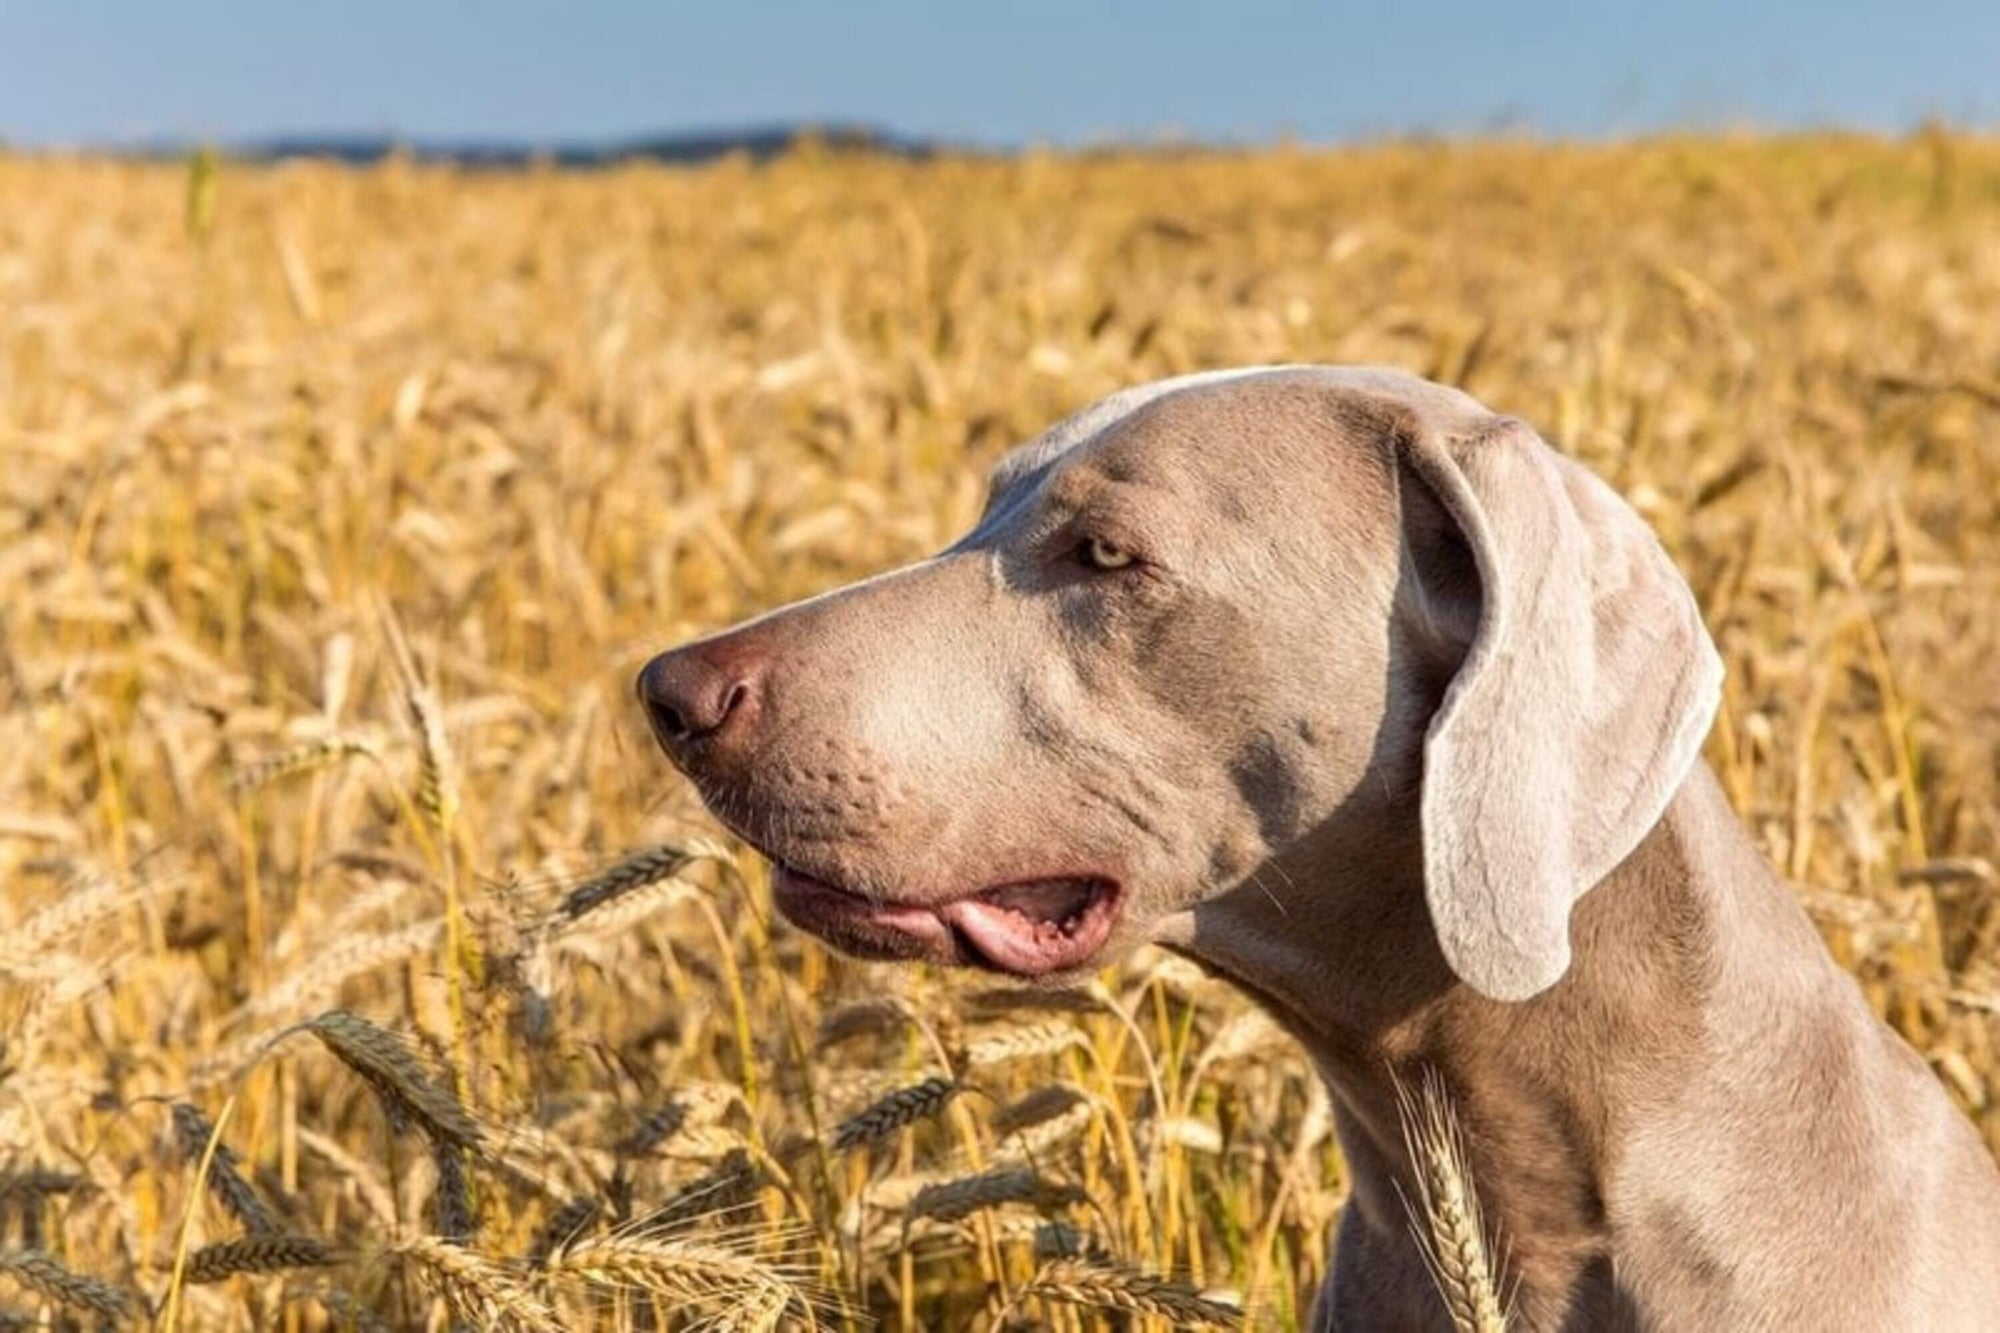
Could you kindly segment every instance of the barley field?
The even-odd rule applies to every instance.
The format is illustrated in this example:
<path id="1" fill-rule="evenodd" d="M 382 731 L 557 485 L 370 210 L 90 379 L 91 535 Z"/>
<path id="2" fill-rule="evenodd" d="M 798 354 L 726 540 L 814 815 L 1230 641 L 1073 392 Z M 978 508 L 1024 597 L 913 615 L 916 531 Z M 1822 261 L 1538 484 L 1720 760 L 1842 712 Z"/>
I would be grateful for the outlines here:
<path id="1" fill-rule="evenodd" d="M 1731 673 L 1709 753 L 1738 809 L 1870 996 L 1998 1148 L 2000 1139 L 2000 141 L 1929 132 L 1908 138 L 1664 139 L 1626 146 L 1416 143 L 1345 150 L 899 161 L 809 148 L 772 163 L 482 174 L 395 160 L 374 169 L 0 157 L 0 1328 L 1018 1329 L 1298 1326 L 1345 1190 L 1326 1099 L 1299 1054 L 1243 1000 L 1176 957 L 1144 953 L 1070 994 L 1015 992 L 984 978 L 842 962 L 769 914 L 764 867 L 723 840 L 651 745 L 629 691 L 644 659 L 684 637 L 940 548 L 977 513 L 987 463 L 1061 414 L 1126 383 L 1204 367 L 1282 360 L 1383 361 L 1462 384 L 1601 470 L 1655 525 L 1697 588 Z"/>

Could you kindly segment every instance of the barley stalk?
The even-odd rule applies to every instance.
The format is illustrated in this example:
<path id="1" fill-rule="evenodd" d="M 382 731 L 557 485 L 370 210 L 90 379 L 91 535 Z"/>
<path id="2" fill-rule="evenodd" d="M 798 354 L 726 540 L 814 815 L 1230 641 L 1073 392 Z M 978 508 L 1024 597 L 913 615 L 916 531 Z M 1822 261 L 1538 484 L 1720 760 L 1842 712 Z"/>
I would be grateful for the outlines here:
<path id="1" fill-rule="evenodd" d="M 621 1157 L 640 1157 L 648 1154 L 681 1131 L 689 1122 L 690 1115 L 688 1105 L 679 1101 L 671 1101 L 644 1116 L 632 1130 L 616 1144 L 615 1150 Z"/>
<path id="2" fill-rule="evenodd" d="M 136 890 L 91 864 L 74 866 L 57 899 L 0 937 L 0 970 L 11 971 L 35 965 L 54 944 L 75 938 L 121 910 L 136 896 Z"/>
<path id="3" fill-rule="evenodd" d="M 1025 1131 L 1070 1114 L 1079 1107 L 1090 1107 L 1090 1099 L 1087 1093 L 1071 1084 L 1056 1083 L 1042 1086 L 995 1111 L 990 1118 L 989 1126 L 995 1135 L 1003 1137 Z"/>
<path id="4" fill-rule="evenodd" d="M 793 1301 L 789 1293 L 779 1286 L 750 1293 L 738 1299 L 733 1308 L 724 1310 L 713 1326 L 715 1333 L 775 1333 Z"/>
<path id="5" fill-rule="evenodd" d="M 993 987 L 973 991 L 962 997 L 966 1007 L 979 1016 L 995 1017 L 1022 1012 L 1079 1014 L 1102 1013 L 1105 1008 L 1104 996 L 1095 990 L 1074 988 L 1052 989 L 1019 986 L 1015 987 Z"/>
<path id="6" fill-rule="evenodd" d="M 1066 1259 L 1088 1258 L 1101 1261 L 1109 1256 L 1109 1250 L 1100 1239 L 1066 1222 L 1031 1218 L 1025 1220 L 1027 1237 L 1031 1242 L 1033 1256 L 1038 1264 L 1061 1258 Z M 1015 1221 L 1001 1222 L 1002 1234 L 1012 1240 Z"/>
<path id="7" fill-rule="evenodd" d="M 1086 1098 L 1079 1098 L 1058 1110 L 1051 1098 L 1046 1107 L 1021 1109 L 1011 1116 L 995 1115 L 994 1131 L 1004 1139 L 993 1154 L 996 1162 L 1034 1162 L 1077 1138 L 1099 1114 L 1097 1104 Z"/>
<path id="8" fill-rule="evenodd" d="M 587 941 L 617 936 L 667 908 L 686 901 L 697 892 L 687 881 L 669 878 L 655 883 L 632 887 L 580 917 L 571 918 L 559 912 L 552 920 L 550 929 L 538 942 L 552 942 L 558 949 L 577 950 Z"/>
<path id="9" fill-rule="evenodd" d="M 205 143 L 197 147 L 189 156 L 184 212 L 184 225 L 188 236 L 205 249 L 215 224 L 220 155 L 214 145 Z"/>

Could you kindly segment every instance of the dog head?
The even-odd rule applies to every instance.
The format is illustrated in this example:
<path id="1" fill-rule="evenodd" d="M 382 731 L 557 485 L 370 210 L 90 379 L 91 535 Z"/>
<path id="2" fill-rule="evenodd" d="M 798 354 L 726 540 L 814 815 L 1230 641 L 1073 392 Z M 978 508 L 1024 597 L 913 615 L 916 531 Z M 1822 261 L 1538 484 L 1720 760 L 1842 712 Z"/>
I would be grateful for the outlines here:
<path id="1" fill-rule="evenodd" d="M 1414 837 L 1439 946 L 1457 976 L 1495 999 L 1534 995 L 1567 968 L 1569 907 L 1645 836 L 1692 765 L 1716 703 L 1720 667 L 1687 587 L 1639 517 L 1591 474 L 1462 393 L 1387 370 L 1282 367 L 1179 378 L 1118 394 L 1064 421 L 1001 461 L 979 524 L 940 555 L 662 654 L 641 672 L 638 689 L 662 746 L 722 821 L 772 860 L 777 906 L 795 922 L 855 955 L 974 964 L 1021 976 L 1068 979 L 1145 940 L 1183 937 L 1198 905 L 1253 891 L 1312 911 L 1312 894 L 1394 892 L 1393 886 L 1284 882 L 1260 874 L 1294 846 Z"/>

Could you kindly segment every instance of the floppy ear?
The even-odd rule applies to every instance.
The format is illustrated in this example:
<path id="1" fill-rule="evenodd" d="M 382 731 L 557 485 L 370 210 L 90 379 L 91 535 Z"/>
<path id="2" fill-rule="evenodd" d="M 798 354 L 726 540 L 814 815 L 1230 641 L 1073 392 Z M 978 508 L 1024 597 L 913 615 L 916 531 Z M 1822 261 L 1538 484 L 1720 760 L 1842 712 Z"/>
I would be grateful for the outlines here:
<path id="1" fill-rule="evenodd" d="M 1426 610 L 1470 627 L 1469 644 L 1430 725 L 1425 742 L 1421 818 L 1427 900 L 1446 959 L 1460 979 L 1491 999 L 1523 1000 L 1556 983 L 1569 966 L 1568 918 L 1572 905 L 1631 852 L 1659 819 L 1692 767 L 1719 701 L 1722 666 L 1691 591 L 1647 526 L 1621 498 L 1582 466 L 1558 454 L 1521 421 L 1496 416 L 1469 435 L 1451 437 L 1421 428 L 1402 434 L 1402 457 L 1444 513 L 1443 533 L 1405 533 L 1406 549 L 1456 537 L 1470 553 L 1472 569 L 1446 585 L 1420 588 L 1426 599 L 1457 603 Z M 1414 563 L 1436 569 L 1452 556 L 1414 548 Z"/>

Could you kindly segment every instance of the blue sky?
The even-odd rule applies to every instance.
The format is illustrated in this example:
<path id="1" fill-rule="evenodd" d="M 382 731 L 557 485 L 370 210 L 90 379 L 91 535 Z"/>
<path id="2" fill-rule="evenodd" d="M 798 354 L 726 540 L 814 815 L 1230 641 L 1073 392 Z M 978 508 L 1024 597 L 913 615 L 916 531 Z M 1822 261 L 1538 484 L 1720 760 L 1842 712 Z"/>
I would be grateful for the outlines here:
<path id="1" fill-rule="evenodd" d="M 169 137 L 236 139 L 278 132 L 388 132 L 413 138 L 575 140 L 796 119 L 856 121 L 994 147 L 1179 132 L 1210 139 L 1331 138 L 1521 127 L 1558 135 L 1622 134 L 1667 126 L 1828 125 L 1901 130 L 1931 115 L 1966 124 L 2000 125 L 2000 0 L 1936 0 L 1902 5 L 1813 0 L 1632 6 L 1523 0 L 1412 0 L 1408 3 L 1045 3 L 843 0 L 839 3 L 445 0 L 264 0 L 0 0 L 0 139 L 36 145 Z"/>

